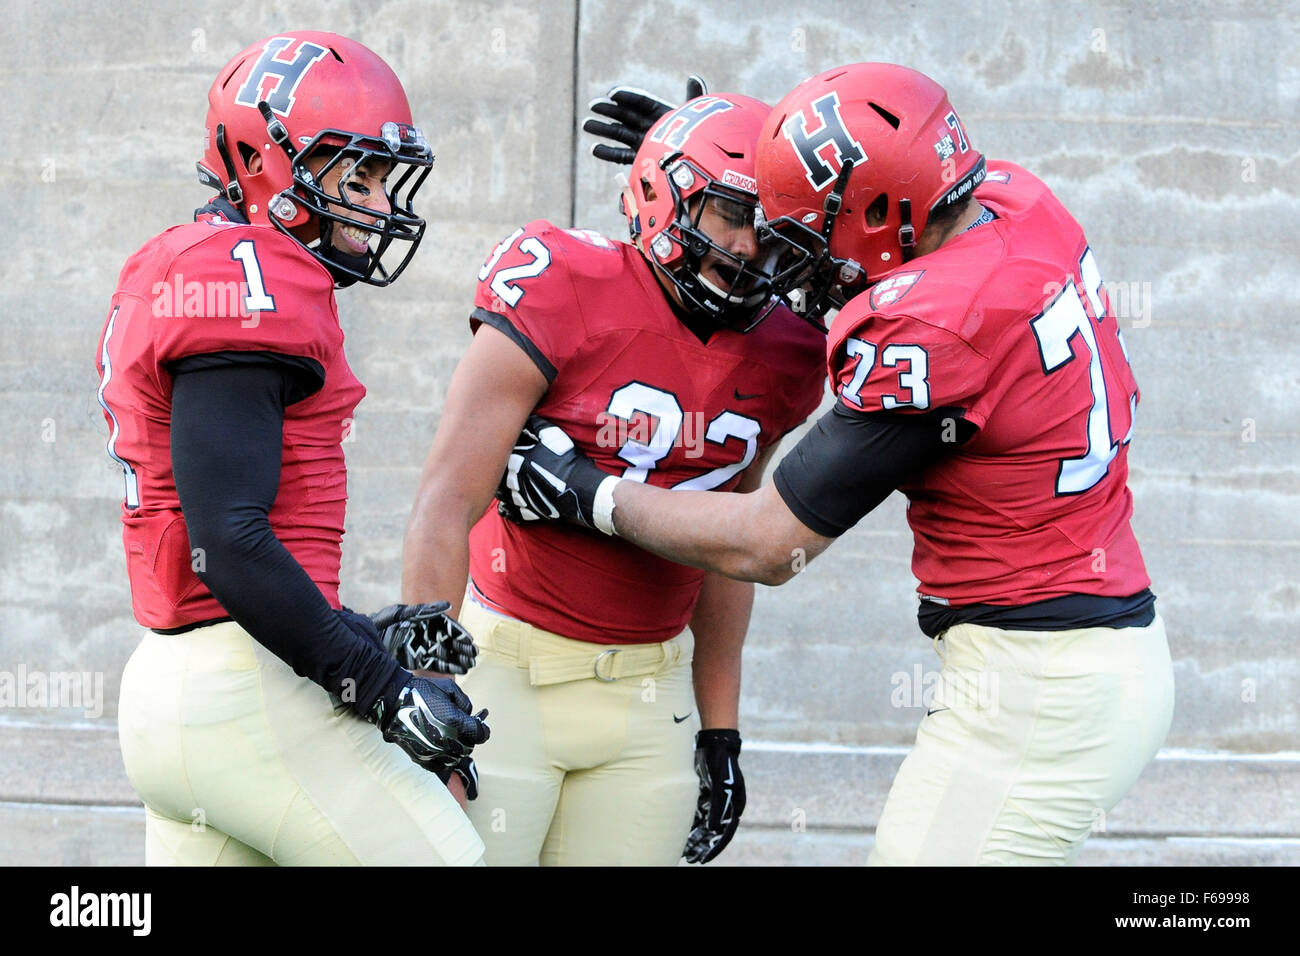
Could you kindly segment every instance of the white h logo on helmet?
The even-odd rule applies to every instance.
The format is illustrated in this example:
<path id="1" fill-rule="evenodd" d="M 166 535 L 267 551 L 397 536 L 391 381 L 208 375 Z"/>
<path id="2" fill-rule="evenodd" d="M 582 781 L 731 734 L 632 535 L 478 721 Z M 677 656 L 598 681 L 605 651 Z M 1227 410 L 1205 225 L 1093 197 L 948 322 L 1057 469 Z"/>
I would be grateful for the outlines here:
<path id="1" fill-rule="evenodd" d="M 695 127 L 707 117 L 733 109 L 733 104 L 718 97 L 703 97 L 681 107 L 663 121 L 649 137 L 652 142 L 662 142 L 672 149 L 683 150 L 690 134 Z"/>
<path id="2" fill-rule="evenodd" d="M 846 162 L 851 161 L 857 166 L 868 158 L 861 146 L 848 132 L 841 117 L 838 93 L 833 91 L 812 102 L 811 107 L 821 121 L 821 127 L 810 135 L 803 111 L 792 114 L 782 126 L 782 132 L 795 149 L 806 171 L 806 177 L 815 190 L 820 191 L 832 183 Z M 834 144 L 835 166 L 821 152 L 827 144 Z"/>
<path id="3" fill-rule="evenodd" d="M 294 103 L 294 92 L 310 67 L 328 52 L 326 48 L 303 40 L 296 53 L 290 61 L 281 60 L 278 55 L 295 41 L 290 37 L 272 37 L 266 44 L 262 53 L 235 98 L 237 104 L 255 108 L 259 100 L 264 98 L 272 111 L 283 117 L 288 117 Z M 263 94 L 263 88 L 272 77 L 276 79 L 274 91 L 267 95 Z"/>

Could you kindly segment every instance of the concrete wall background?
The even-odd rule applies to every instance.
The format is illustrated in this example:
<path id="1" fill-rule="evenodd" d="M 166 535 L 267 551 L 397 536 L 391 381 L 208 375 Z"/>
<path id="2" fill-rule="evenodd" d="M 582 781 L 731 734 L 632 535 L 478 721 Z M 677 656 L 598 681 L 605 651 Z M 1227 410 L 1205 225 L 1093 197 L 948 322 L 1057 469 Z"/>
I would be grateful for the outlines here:
<path id="1" fill-rule="evenodd" d="M 418 208 L 432 223 L 421 254 L 393 288 L 339 294 L 350 359 L 368 389 L 348 452 L 353 487 L 343 573 L 345 601 L 362 608 L 390 602 L 400 574 L 400 537 L 449 376 L 464 346 L 475 271 L 494 242 L 537 216 L 621 235 L 617 171 L 587 156 L 591 139 L 574 131 L 586 101 L 620 80 L 678 96 L 687 72 L 702 72 L 714 91 L 736 90 L 774 101 L 804 76 L 843 62 L 870 58 L 910 64 L 945 84 L 978 149 L 1020 163 L 1047 180 L 1085 226 L 1121 316 L 1143 397 L 1131 458 L 1137 529 L 1167 624 L 1178 678 L 1177 714 L 1164 752 L 1087 847 L 1085 862 L 1300 863 L 1300 667 L 1293 649 L 1300 634 L 1300 347 L 1291 332 L 1300 303 L 1300 59 L 1297 3 L 1019 3 L 931 4 L 551 1 L 538 4 L 477 2 L 247 2 L 222 15 L 202 4 L 40 5 L 4 0 L 7 30 L 0 40 L 0 202 L 10 227 L 0 241 L 0 378 L 9 442 L 0 487 L 0 672 L 79 671 L 102 676 L 103 714 L 78 708 L 0 707 L 0 863 L 141 861 L 142 818 L 115 751 L 117 677 L 134 643 L 117 517 L 122 473 L 106 456 L 92 352 L 119 267 L 145 239 L 187 215 L 206 195 L 194 180 L 207 85 L 233 52 L 276 29 L 319 28 L 351 35 L 386 57 L 401 78 L 438 158 Z M 787 587 L 760 591 L 747 651 L 742 716 L 751 803 L 730 862 L 861 862 L 891 778 L 924 711 L 895 701 L 937 663 L 915 625 L 909 537 L 897 495 Z"/>

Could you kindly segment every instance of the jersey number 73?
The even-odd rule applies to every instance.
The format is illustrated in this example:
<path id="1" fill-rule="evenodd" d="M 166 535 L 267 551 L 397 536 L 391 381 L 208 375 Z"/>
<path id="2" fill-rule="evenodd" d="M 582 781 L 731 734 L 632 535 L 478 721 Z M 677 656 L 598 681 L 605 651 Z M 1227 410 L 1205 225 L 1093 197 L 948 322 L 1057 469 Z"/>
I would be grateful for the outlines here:
<path id="1" fill-rule="evenodd" d="M 1121 445 L 1131 441 L 1137 401 L 1136 390 L 1128 394 L 1130 424 L 1125 436 L 1117 440 L 1113 434 L 1108 398 L 1109 391 L 1125 389 L 1125 383 L 1119 379 L 1119 369 L 1115 363 L 1103 361 L 1103 342 L 1098 337 L 1109 335 L 1112 323 L 1124 364 L 1128 368 L 1128 352 L 1117 320 L 1107 323 L 1107 304 L 1103 294 L 1101 277 L 1090 247 L 1082 255 L 1079 266 L 1080 287 L 1071 276 L 1050 305 L 1029 322 L 1037 343 L 1044 374 L 1052 375 L 1076 359 L 1072 343 L 1077 337 L 1086 345 L 1092 401 L 1086 424 L 1087 450 L 1081 457 L 1060 459 L 1055 489 L 1057 495 L 1075 495 L 1089 490 L 1104 478 Z"/>

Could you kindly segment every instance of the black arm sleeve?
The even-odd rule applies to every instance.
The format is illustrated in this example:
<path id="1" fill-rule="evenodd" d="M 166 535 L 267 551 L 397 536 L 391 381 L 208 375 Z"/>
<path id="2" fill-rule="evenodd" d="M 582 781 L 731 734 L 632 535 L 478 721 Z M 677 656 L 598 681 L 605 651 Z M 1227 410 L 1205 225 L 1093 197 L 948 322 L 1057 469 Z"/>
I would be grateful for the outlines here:
<path id="1" fill-rule="evenodd" d="M 777 490 L 794 515 L 813 532 L 834 538 L 848 530 L 904 482 L 953 452 L 977 431 L 974 425 L 964 420 L 962 409 L 942 408 L 924 414 L 864 413 L 837 402 L 781 461 L 773 478 Z"/>
<path id="2" fill-rule="evenodd" d="M 175 480 L 192 548 L 202 549 L 203 569 L 198 576 L 235 621 L 298 673 L 348 701 L 363 715 L 381 694 L 394 697 L 409 675 L 377 646 L 356 635 L 330 607 L 321 592 L 272 531 L 268 516 L 279 489 L 284 407 L 301 389 L 300 376 L 278 364 L 218 364 L 175 374 L 172 403 L 171 452 Z"/>
<path id="3" fill-rule="evenodd" d="M 309 397 L 323 387 L 325 376 L 322 366 L 315 359 L 261 351 L 224 351 L 187 356 L 172 363 L 167 367 L 173 377 L 182 373 L 223 367 L 256 365 L 280 369 L 284 383 L 284 407 Z"/>

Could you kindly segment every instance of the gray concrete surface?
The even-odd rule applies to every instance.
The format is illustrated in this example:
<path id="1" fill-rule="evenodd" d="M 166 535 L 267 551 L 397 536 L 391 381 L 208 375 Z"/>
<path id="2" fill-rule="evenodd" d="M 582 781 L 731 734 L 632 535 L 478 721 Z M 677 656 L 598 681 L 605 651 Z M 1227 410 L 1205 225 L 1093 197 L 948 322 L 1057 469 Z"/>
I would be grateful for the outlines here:
<path id="1" fill-rule="evenodd" d="M 275 0 L 226 13 L 201 4 L 2 2 L 7 27 L 0 39 L 0 202 L 10 226 L 0 240 L 0 379 L 9 443 L 0 477 L 0 671 L 87 672 L 103 683 L 98 716 L 81 707 L 0 709 L 0 863 L 138 863 L 141 821 L 116 751 L 114 721 L 120 669 L 135 642 L 117 521 L 121 474 L 105 455 L 92 352 L 118 268 L 144 239 L 186 216 L 205 194 L 193 179 L 208 85 L 219 66 L 244 45 L 275 30 L 309 25 L 352 35 L 385 56 L 401 77 L 439 158 L 419 204 L 432 226 L 412 269 L 390 290 L 351 289 L 339 295 L 351 362 L 370 390 L 347 448 L 353 485 L 344 560 L 344 600 L 361 608 L 389 603 L 398 585 L 401 532 L 451 371 L 468 338 L 465 322 L 478 263 L 517 224 L 539 217 L 624 235 L 616 210 L 619 173 L 587 156 L 591 139 L 573 132 L 586 100 L 620 80 L 677 95 L 687 72 L 702 72 L 716 91 L 734 89 L 774 101 L 803 76 L 853 59 L 887 59 L 925 70 L 947 86 L 977 148 L 1042 175 L 1084 224 L 1121 315 L 1143 396 L 1131 458 L 1136 521 L 1175 657 L 1178 708 L 1166 749 L 1088 847 L 1081 863 L 1299 863 L 1300 701 L 1300 347 L 1291 333 L 1300 305 L 1300 56 L 1295 45 L 1300 3 L 974 3 L 955 16 L 951 4 L 554 0 L 537 4 L 404 1 L 375 5 Z M 862 862 L 892 771 L 912 739 L 921 710 L 889 702 L 896 680 L 936 661 L 915 626 L 908 533 L 897 496 L 787 587 L 760 590 L 747 651 L 742 713 L 751 804 L 730 863 Z M 806 833 L 790 830 L 795 808 L 806 811 Z"/>

